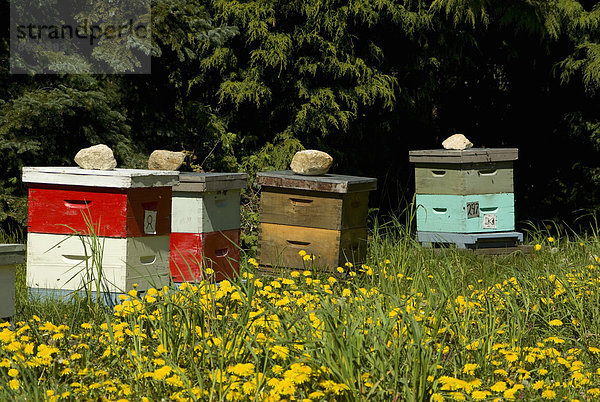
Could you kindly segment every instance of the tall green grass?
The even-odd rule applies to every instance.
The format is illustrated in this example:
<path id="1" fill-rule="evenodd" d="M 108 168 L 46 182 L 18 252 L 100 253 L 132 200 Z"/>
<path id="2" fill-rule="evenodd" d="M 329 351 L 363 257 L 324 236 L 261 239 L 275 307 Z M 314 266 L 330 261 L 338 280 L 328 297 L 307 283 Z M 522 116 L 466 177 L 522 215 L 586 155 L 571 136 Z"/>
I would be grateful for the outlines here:
<path id="1" fill-rule="evenodd" d="M 92 310 L 82 308 L 77 300 L 61 303 L 34 304 L 21 293 L 17 320 L 27 320 L 35 313 L 43 320 L 68 323 L 75 329 L 83 322 L 106 326 L 111 344 L 117 347 L 118 335 L 113 332 L 115 323 L 128 322 L 128 328 L 142 328 L 144 334 L 158 334 L 152 345 L 162 345 L 169 351 L 164 357 L 168 365 L 189 367 L 181 375 L 188 387 L 194 386 L 208 392 L 207 399 L 223 400 L 231 385 L 220 383 L 206 374 L 207 367 L 225 372 L 235 362 L 252 362 L 258 369 L 268 373 L 277 361 L 270 357 L 270 344 L 287 345 L 292 351 L 299 342 L 316 367 L 325 366 L 334 380 L 347 386 L 349 392 L 338 395 L 338 399 L 359 399 L 424 401 L 440 388 L 441 375 L 462 375 L 465 364 L 476 364 L 483 382 L 494 381 L 492 357 L 499 344 L 525 348 L 556 334 L 581 349 L 600 343 L 600 292 L 590 292 L 589 280 L 597 280 L 598 263 L 593 256 L 600 256 L 600 238 L 596 230 L 585 236 L 564 232 L 551 232 L 549 227 L 532 228 L 528 236 L 542 248 L 528 255 L 484 257 L 451 248 L 441 252 L 421 247 L 414 239 L 410 225 L 393 219 L 383 225 L 376 221 L 368 243 L 367 261 L 364 266 L 345 267 L 347 280 L 332 278 L 322 270 L 316 270 L 309 280 L 332 284 L 330 293 L 310 285 L 303 275 L 296 279 L 299 292 L 305 292 L 309 307 L 311 296 L 320 300 L 316 309 L 286 308 L 281 304 L 284 294 L 269 299 L 264 292 L 272 278 L 256 276 L 260 282 L 233 277 L 231 282 L 239 291 L 239 302 L 218 301 L 218 287 L 206 288 L 213 296 L 178 291 L 174 286 L 165 291 L 172 296 L 153 306 L 159 319 L 148 320 L 143 314 L 131 314 L 122 319 L 116 318 L 104 307 Z M 276 319 L 278 330 L 266 344 L 250 329 L 254 323 Z M 131 337 L 127 357 L 140 356 L 148 341 L 138 334 Z M 137 394 L 160 396 L 165 389 L 158 383 L 132 385 Z M 241 271 L 247 275 L 259 275 L 242 253 Z M 141 376 L 154 370 L 150 362 L 140 362 L 134 371 Z M 229 347 L 217 349 L 211 343 L 216 337 Z M 199 344 L 199 365 L 189 363 Z M 556 328 L 549 326 L 554 319 L 566 324 Z M 314 330 L 315 318 L 320 324 L 320 331 Z M 266 379 L 256 376 L 258 387 Z M 556 301 L 545 305 L 543 299 Z"/>

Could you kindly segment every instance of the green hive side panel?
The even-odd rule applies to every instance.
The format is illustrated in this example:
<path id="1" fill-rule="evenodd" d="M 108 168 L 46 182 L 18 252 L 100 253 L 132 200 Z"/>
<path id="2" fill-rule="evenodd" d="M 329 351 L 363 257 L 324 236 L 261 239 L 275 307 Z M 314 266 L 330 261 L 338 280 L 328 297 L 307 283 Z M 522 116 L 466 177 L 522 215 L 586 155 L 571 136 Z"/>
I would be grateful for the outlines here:
<path id="1" fill-rule="evenodd" d="M 514 193 L 509 193 L 495 194 L 452 195 L 416 194 L 417 220 L 417 231 L 464 233 L 482 233 L 486 232 L 513 231 L 515 226 L 514 207 Z"/>
<path id="2" fill-rule="evenodd" d="M 505 193 L 514 193 L 513 178 L 513 162 L 508 160 L 503 162 L 477 163 L 454 164 L 446 163 L 417 163 L 415 167 L 415 188 L 417 194 L 452 194 L 459 195 Z"/>

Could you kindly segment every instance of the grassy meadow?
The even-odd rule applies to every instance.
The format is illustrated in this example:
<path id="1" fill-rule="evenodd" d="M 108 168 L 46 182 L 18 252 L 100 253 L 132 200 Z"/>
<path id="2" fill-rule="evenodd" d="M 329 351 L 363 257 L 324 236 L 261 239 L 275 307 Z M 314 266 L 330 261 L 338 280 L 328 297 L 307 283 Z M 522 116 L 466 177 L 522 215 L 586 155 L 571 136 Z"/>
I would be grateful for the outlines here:
<path id="1" fill-rule="evenodd" d="M 113 310 L 81 297 L 59 303 L 28 299 L 24 279 L 24 267 L 19 267 L 17 294 L 17 317 L 0 328 L 0 399 L 5 400 L 202 400 L 380 400 L 385 401 L 502 400 L 597 400 L 600 396 L 600 235 L 579 237 L 536 230 L 528 237 L 536 249 L 531 255 L 484 257 L 455 250 L 439 253 L 420 247 L 399 223 L 375 227 L 369 239 L 368 260 L 364 266 L 339 266 L 334 276 L 312 266 L 310 256 L 297 256 L 305 261 L 307 270 L 288 272 L 278 277 L 259 276 L 254 258 L 243 257 L 240 277 L 217 284 L 208 282 L 152 290 L 140 295 L 133 288 Z"/>

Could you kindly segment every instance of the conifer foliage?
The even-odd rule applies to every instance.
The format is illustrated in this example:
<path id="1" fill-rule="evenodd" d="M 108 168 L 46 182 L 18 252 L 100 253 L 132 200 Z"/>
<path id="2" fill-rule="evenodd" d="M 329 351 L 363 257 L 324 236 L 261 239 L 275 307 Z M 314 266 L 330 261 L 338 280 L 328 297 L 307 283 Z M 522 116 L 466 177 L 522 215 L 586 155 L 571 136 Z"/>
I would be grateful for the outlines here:
<path id="1" fill-rule="evenodd" d="M 294 152 L 305 147 L 317 147 L 333 154 L 339 172 L 374 175 L 384 180 L 376 203 L 399 210 L 398 200 L 411 194 L 407 149 L 438 147 L 444 137 L 461 130 L 479 146 L 518 146 L 524 156 L 516 195 L 527 202 L 517 209 L 530 219 L 552 204 L 557 215 L 576 207 L 596 207 L 600 177 L 600 165 L 595 153 L 600 151 L 600 37 L 600 5 L 588 0 L 349 0 L 153 0 L 152 5 L 152 43 L 133 43 L 130 50 L 119 55 L 106 43 L 96 52 L 100 63 L 135 63 L 135 55 L 153 54 L 152 75 L 45 75 L 12 76 L 8 74 L 8 30 L 0 35 L 0 210 L 0 221 L 24 223 L 23 188 L 18 179 L 22 165 L 70 164 L 77 149 L 101 142 L 113 147 L 120 166 L 144 167 L 146 156 L 154 149 L 188 150 L 194 166 L 207 170 L 249 171 L 285 168 Z M 541 155 L 534 151 L 540 140 L 565 141 L 557 152 Z M 552 158 L 556 173 L 541 183 L 537 167 L 549 162 Z M 577 152 L 577 160 L 560 158 L 559 151 Z M 3 15 L 8 16 L 8 0 L 0 0 Z M 104 2 L 95 12 L 109 12 Z M 543 197 L 548 190 L 554 197 Z"/>

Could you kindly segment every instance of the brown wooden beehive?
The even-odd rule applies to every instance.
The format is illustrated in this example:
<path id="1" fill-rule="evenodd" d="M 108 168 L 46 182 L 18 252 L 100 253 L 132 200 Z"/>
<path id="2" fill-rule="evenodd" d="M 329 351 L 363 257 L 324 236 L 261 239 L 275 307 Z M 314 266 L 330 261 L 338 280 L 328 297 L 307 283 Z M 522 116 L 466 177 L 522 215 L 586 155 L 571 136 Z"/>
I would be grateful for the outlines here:
<path id="1" fill-rule="evenodd" d="M 348 262 L 355 264 L 364 262 L 366 253 L 368 200 L 370 191 L 376 189 L 376 179 L 372 178 L 327 174 L 320 176 L 303 176 L 287 171 L 262 172 L 257 175 L 257 183 L 262 186 L 258 262 L 267 271 L 280 267 L 295 269 L 310 269 L 321 268 L 332 271 Z M 302 250 L 315 258 L 307 262 L 298 254 Z"/>

